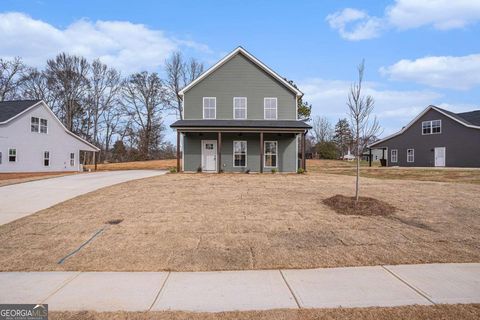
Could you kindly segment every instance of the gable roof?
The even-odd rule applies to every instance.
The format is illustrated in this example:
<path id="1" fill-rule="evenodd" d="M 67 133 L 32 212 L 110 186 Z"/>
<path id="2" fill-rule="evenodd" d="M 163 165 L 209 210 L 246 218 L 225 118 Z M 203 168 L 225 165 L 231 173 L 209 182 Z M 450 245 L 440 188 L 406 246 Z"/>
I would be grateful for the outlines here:
<path id="1" fill-rule="evenodd" d="M 183 96 L 185 92 L 189 90 L 227 62 L 237 55 L 242 54 L 248 59 L 275 79 L 277 80 L 287 88 L 296 94 L 296 96 L 303 96 L 303 93 L 279 75 L 274 71 L 259 60 L 243 48 L 240 46 L 234 50 L 203 73 L 196 79 L 186 86 L 186 87 L 179 91 L 179 94 Z"/>
<path id="2" fill-rule="evenodd" d="M 18 100 L 16 101 L 4 101 L 0 102 L 0 123 L 6 122 L 22 113 L 34 105 L 40 102 L 42 100 Z"/>
<path id="3" fill-rule="evenodd" d="M 480 129 L 480 110 L 476 110 L 468 112 L 458 113 L 454 113 L 450 111 L 437 107 L 433 105 L 430 105 L 425 109 L 416 117 L 398 132 L 388 136 L 371 144 L 366 147 L 370 148 L 403 133 L 410 127 L 415 123 L 425 114 L 430 110 L 434 110 L 469 128 Z"/>
<path id="4" fill-rule="evenodd" d="M 25 113 L 30 110 L 40 105 L 44 106 L 52 116 L 68 134 L 82 142 L 97 151 L 101 151 L 99 148 L 78 136 L 67 129 L 43 100 L 17 100 L 15 101 L 6 101 L 0 102 L 0 125 L 5 124 L 11 121 Z"/>

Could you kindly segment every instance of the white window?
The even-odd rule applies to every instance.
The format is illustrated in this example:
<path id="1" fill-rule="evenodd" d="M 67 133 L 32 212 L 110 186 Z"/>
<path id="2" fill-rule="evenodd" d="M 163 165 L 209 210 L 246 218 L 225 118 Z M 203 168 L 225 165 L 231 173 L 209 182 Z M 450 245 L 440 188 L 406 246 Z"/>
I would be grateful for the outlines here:
<path id="1" fill-rule="evenodd" d="M 422 135 L 437 134 L 441 133 L 441 120 L 433 120 L 431 121 L 423 121 L 422 124 Z"/>
<path id="2" fill-rule="evenodd" d="M 40 133 L 47 133 L 48 130 L 47 121 L 46 119 L 40 119 Z"/>
<path id="3" fill-rule="evenodd" d="M 37 117 L 31 117 L 31 132 L 37 132 L 38 134 L 39 130 L 39 118 Z"/>
<path id="4" fill-rule="evenodd" d="M 233 100 L 233 109 L 234 119 L 247 119 L 247 98 L 245 97 L 234 97 Z"/>
<path id="5" fill-rule="evenodd" d="M 50 164 L 50 156 L 49 151 L 44 151 L 43 164 L 44 166 L 48 167 Z"/>
<path id="6" fill-rule="evenodd" d="M 408 149 L 407 152 L 407 162 L 412 163 L 414 162 L 414 149 Z"/>
<path id="7" fill-rule="evenodd" d="M 216 119 L 216 98 L 214 97 L 204 97 L 203 100 L 203 119 Z"/>
<path id="8" fill-rule="evenodd" d="M 270 167 L 274 168 L 277 167 L 277 154 L 278 152 L 277 141 L 265 141 L 264 144 L 265 155 L 264 156 L 264 166 L 266 167 Z"/>
<path id="9" fill-rule="evenodd" d="M 16 162 L 17 160 L 17 154 L 16 149 L 9 149 L 9 162 Z"/>
<path id="10" fill-rule="evenodd" d="M 391 152 L 391 162 L 393 163 L 397 163 L 398 161 L 398 150 L 396 149 L 392 149 Z"/>
<path id="11" fill-rule="evenodd" d="M 236 167 L 246 167 L 247 165 L 247 159 L 246 161 L 247 153 L 247 141 L 233 141 L 233 159 L 234 163 L 233 166 Z"/>
<path id="12" fill-rule="evenodd" d="M 74 166 L 75 164 L 75 153 L 70 153 L 70 166 Z"/>
<path id="13" fill-rule="evenodd" d="M 276 120 L 277 118 L 277 98 L 264 98 L 264 119 L 269 120 Z"/>

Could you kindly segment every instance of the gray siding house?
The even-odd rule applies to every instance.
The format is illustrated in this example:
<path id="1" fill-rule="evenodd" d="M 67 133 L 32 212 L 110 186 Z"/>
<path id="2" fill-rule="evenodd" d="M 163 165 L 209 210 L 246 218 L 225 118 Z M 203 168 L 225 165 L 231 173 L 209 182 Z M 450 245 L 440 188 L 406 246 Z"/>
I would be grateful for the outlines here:
<path id="1" fill-rule="evenodd" d="M 461 113 L 454 113 L 431 105 L 400 131 L 368 146 L 371 149 L 382 149 L 387 166 L 420 167 L 480 167 L 480 110 Z"/>
<path id="2" fill-rule="evenodd" d="M 227 172 L 261 172 L 274 169 L 280 172 L 295 172 L 300 167 L 305 168 L 305 135 L 310 126 L 297 119 L 297 101 L 303 94 L 297 89 L 240 46 L 179 92 L 183 99 L 183 120 L 178 120 L 170 126 L 177 130 L 177 171 Z M 299 149 L 302 156 L 299 162 Z M 178 154 L 182 148 L 182 155 Z"/>

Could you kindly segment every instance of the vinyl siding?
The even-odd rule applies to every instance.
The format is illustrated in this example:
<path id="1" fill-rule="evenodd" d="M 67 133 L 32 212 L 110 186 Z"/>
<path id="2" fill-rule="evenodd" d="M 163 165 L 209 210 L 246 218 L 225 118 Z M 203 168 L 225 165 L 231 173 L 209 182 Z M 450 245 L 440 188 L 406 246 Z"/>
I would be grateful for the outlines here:
<path id="1" fill-rule="evenodd" d="M 279 120 L 296 120 L 296 97 L 294 93 L 257 66 L 240 53 L 239 53 L 216 70 L 185 93 L 184 98 L 184 119 L 203 119 L 203 97 L 216 97 L 216 119 L 233 119 L 233 97 L 247 97 L 247 119 L 257 120 L 264 119 L 264 97 L 277 97 L 277 116 Z"/>

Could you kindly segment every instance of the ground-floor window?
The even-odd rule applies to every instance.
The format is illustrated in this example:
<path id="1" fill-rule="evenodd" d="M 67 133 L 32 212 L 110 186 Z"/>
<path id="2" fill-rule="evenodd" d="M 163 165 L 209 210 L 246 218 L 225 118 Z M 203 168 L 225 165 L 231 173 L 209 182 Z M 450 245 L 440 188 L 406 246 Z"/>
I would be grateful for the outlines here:
<path id="1" fill-rule="evenodd" d="M 245 167 L 247 164 L 246 160 L 247 152 L 247 141 L 233 141 L 233 151 L 234 167 Z"/>
<path id="2" fill-rule="evenodd" d="M 70 153 L 70 166 L 74 166 L 75 164 L 75 153 Z"/>
<path id="3" fill-rule="evenodd" d="M 50 156 L 49 151 L 44 151 L 44 155 L 43 162 L 44 166 L 49 166 L 50 164 Z"/>
<path id="4" fill-rule="evenodd" d="M 16 162 L 17 158 L 17 154 L 16 149 L 9 149 L 9 162 Z"/>
<path id="5" fill-rule="evenodd" d="M 398 150 L 396 149 L 392 149 L 391 152 L 391 162 L 393 163 L 397 163 L 398 161 Z"/>
<path id="6" fill-rule="evenodd" d="M 265 153 L 264 158 L 265 158 L 264 165 L 266 167 L 277 167 L 277 163 L 278 149 L 277 141 L 265 141 L 264 144 Z"/>
<path id="7" fill-rule="evenodd" d="M 407 152 L 407 162 L 411 162 L 410 163 L 414 162 L 414 149 L 408 149 Z"/>

